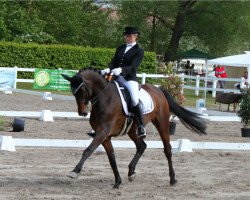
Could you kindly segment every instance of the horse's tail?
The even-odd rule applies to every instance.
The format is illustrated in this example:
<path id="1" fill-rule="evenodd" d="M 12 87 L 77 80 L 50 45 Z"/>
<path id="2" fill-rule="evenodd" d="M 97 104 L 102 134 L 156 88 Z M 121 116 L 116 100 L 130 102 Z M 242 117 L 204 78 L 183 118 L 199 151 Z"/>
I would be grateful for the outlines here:
<path id="1" fill-rule="evenodd" d="M 206 134 L 207 122 L 207 120 L 203 118 L 201 118 L 199 114 L 192 112 L 177 104 L 174 100 L 172 96 L 167 90 L 162 87 L 160 87 L 160 89 L 164 94 L 167 100 L 169 105 L 170 111 L 171 112 L 177 116 L 184 125 L 185 126 L 192 131 L 193 131 L 199 134 Z"/>

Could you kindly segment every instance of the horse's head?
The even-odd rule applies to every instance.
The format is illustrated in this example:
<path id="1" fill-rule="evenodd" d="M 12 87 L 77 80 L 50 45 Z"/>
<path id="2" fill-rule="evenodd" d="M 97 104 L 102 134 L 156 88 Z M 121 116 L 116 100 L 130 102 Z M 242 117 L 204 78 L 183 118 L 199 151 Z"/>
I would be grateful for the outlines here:
<path id="1" fill-rule="evenodd" d="M 77 72 L 73 77 L 69 77 L 68 75 L 62 74 L 63 77 L 70 82 L 71 90 L 72 93 L 75 97 L 77 103 L 78 109 L 78 114 L 81 116 L 87 116 L 88 112 L 88 104 L 92 95 L 92 90 L 85 79 L 84 79 L 80 73 L 81 72 Z"/>

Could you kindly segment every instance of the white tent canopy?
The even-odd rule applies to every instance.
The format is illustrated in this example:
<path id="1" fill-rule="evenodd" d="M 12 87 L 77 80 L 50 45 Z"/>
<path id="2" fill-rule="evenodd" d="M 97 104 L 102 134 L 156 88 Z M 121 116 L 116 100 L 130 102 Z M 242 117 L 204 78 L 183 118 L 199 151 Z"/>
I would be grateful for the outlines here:
<path id="1" fill-rule="evenodd" d="M 208 66 L 211 65 L 215 64 L 216 65 L 221 65 L 233 67 L 246 67 L 248 72 L 248 79 L 247 81 L 250 86 L 250 75 L 249 77 L 250 71 L 250 51 L 245 51 L 244 54 L 235 55 L 224 57 L 208 60 L 207 59 L 206 69 L 205 84 L 205 88 L 204 93 L 205 99 L 206 101 L 206 96 L 207 78 Z"/>
<path id="2" fill-rule="evenodd" d="M 247 67 L 248 74 L 250 74 L 250 53 L 246 52 L 248 53 L 236 55 L 224 57 L 214 59 L 210 60 L 207 61 L 207 65 L 212 64 L 228 66 L 235 67 Z M 248 76 L 248 82 L 250 85 L 250 76 Z"/>

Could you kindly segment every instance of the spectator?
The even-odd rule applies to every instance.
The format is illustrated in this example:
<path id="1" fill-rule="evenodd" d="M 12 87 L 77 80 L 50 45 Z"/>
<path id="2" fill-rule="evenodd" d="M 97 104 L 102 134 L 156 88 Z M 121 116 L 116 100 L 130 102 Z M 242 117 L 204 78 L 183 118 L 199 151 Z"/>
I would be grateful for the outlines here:
<path id="1" fill-rule="evenodd" d="M 246 81 L 248 78 L 248 73 L 246 70 L 241 78 L 244 78 Z M 240 89 L 240 83 L 236 83 L 234 86 L 238 89 Z M 248 82 L 244 82 L 243 87 L 241 88 L 246 88 L 248 84 Z"/>
<path id="2" fill-rule="evenodd" d="M 187 60 L 187 62 L 185 66 L 185 74 L 187 75 L 191 74 L 189 73 L 190 71 L 191 65 L 190 64 L 190 60 Z"/>
<path id="3" fill-rule="evenodd" d="M 185 69 L 189 69 L 190 67 L 190 60 L 187 60 L 187 62 L 185 66 Z"/>
<path id="4" fill-rule="evenodd" d="M 218 65 L 217 66 L 216 65 L 214 69 L 215 73 L 215 76 L 218 78 L 227 78 L 227 76 L 224 66 Z M 218 82 L 220 86 L 220 88 L 225 88 L 225 81 L 219 80 Z"/>
<path id="5" fill-rule="evenodd" d="M 195 64 L 193 62 L 190 68 L 191 70 L 191 75 L 193 75 Z"/>

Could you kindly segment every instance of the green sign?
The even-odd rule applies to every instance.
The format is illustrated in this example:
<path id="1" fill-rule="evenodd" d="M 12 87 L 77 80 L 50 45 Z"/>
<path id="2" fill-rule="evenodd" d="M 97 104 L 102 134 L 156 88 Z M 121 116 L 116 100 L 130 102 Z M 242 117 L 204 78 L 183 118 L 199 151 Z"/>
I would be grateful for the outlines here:
<path id="1" fill-rule="evenodd" d="M 66 74 L 70 76 L 73 76 L 76 72 L 77 71 L 69 70 L 60 70 L 42 69 L 35 69 L 35 75 L 33 88 L 36 89 L 58 90 L 69 90 L 70 88 L 69 82 L 62 77 L 61 74 Z"/>

